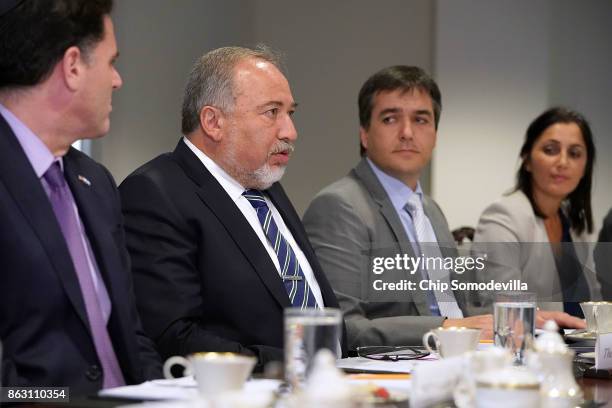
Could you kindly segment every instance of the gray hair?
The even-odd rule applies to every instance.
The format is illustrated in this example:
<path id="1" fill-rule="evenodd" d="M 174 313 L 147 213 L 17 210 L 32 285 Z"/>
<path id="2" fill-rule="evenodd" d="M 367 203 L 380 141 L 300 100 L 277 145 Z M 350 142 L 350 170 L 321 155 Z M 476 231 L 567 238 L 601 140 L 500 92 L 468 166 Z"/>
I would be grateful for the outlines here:
<path id="1" fill-rule="evenodd" d="M 224 47 L 213 50 L 205 54 L 196 61 L 189 75 L 185 89 L 182 110 L 182 134 L 187 135 L 198 128 L 200 112 L 204 106 L 213 106 L 225 111 L 230 112 L 234 107 L 233 76 L 234 67 L 243 60 L 252 58 L 266 61 L 274 65 L 282 72 L 280 55 L 263 45 L 259 45 L 254 49 L 239 47 Z"/>

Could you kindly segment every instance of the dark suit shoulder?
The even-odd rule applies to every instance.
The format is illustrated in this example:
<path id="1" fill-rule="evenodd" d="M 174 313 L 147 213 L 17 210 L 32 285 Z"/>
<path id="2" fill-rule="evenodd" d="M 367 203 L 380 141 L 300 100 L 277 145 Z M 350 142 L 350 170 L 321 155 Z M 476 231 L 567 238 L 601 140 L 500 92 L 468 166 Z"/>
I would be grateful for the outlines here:
<path id="1" fill-rule="evenodd" d="M 112 188 L 116 187 L 115 181 L 111 174 L 107 168 L 84 153 L 76 149 L 71 147 L 63 159 L 65 165 L 80 176 L 85 177 L 91 184 L 100 185 L 99 183 L 107 183 L 111 184 Z"/>
<path id="2" fill-rule="evenodd" d="M 176 162 L 172 158 L 170 153 L 164 153 L 152 159 L 139 167 L 126 177 L 126 181 L 131 178 L 140 176 L 161 179 L 171 177 L 172 173 L 176 172 L 179 168 Z"/>
<path id="3" fill-rule="evenodd" d="M 193 183 L 185 172 L 176 160 L 174 160 L 171 153 L 166 153 L 156 157 L 138 168 L 134 171 L 120 184 L 119 189 L 122 195 L 136 193 L 140 194 L 146 191 L 156 191 L 160 194 L 170 198 L 176 194 L 183 195 L 186 193 L 185 187 L 189 186 L 188 192 L 193 190 Z"/>

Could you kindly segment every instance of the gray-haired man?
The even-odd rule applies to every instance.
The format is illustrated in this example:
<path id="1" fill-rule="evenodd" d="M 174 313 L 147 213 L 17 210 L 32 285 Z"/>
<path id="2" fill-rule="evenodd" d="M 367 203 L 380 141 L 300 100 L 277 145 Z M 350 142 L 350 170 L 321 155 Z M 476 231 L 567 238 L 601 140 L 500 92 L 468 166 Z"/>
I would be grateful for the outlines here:
<path id="1" fill-rule="evenodd" d="M 282 360 L 283 332 L 283 309 L 287 307 L 338 307 L 337 301 L 315 257 L 298 216 L 279 183 L 297 137 L 292 118 L 296 106 L 288 84 L 274 56 L 267 51 L 233 47 L 212 50 L 196 62 L 188 81 L 183 106 L 182 138 L 173 152 L 159 156 L 135 171 L 120 186 L 126 224 L 128 248 L 132 256 L 136 296 L 145 329 L 156 342 L 163 356 L 202 351 L 225 351 L 256 355 L 261 366 L 271 360 Z"/>

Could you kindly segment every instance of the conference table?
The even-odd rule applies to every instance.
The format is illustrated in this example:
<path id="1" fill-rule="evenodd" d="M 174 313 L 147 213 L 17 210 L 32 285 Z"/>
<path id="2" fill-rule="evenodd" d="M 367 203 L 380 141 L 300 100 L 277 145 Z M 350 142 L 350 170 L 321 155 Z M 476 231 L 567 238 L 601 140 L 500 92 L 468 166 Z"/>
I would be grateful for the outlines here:
<path id="1" fill-rule="evenodd" d="M 586 400 L 600 402 L 604 405 L 600 406 L 608 406 L 612 407 L 612 379 L 590 378 L 581 378 L 576 381 L 582 388 L 584 392 Z"/>
<path id="2" fill-rule="evenodd" d="M 581 386 L 584 393 L 585 400 L 589 402 L 583 406 L 588 407 L 603 407 L 608 406 L 612 407 L 612 373 L 588 371 L 586 365 L 580 363 L 576 363 L 574 369 L 578 376 L 586 371 L 586 375 L 596 375 L 601 378 L 587 377 L 577 378 L 577 382 Z M 101 398 L 94 395 L 89 397 L 81 397 L 71 398 L 70 403 L 46 404 L 41 403 L 21 405 L 19 406 L 44 407 L 72 407 L 95 408 L 107 408 L 116 407 L 133 404 L 138 404 L 138 400 L 131 399 Z M 389 408 L 392 407 L 403 408 L 409 406 L 403 402 L 398 404 L 386 404 L 382 406 Z M 437 408 L 454 406 L 452 402 L 443 402 L 432 406 Z"/>

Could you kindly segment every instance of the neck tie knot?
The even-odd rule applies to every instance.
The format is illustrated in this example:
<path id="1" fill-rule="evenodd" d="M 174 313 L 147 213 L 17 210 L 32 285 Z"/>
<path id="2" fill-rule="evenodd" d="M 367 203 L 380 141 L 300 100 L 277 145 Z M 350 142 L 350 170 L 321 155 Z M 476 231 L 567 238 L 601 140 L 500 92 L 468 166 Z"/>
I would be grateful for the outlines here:
<path id="1" fill-rule="evenodd" d="M 405 207 L 409 213 L 413 216 L 423 211 L 423 208 L 421 200 L 419 194 L 415 193 L 409 197 Z"/>
<path id="2" fill-rule="evenodd" d="M 53 189 L 58 189 L 64 187 L 66 183 L 63 173 L 61 169 L 58 161 L 55 161 L 48 169 L 45 173 L 43 177 L 47 182 Z"/>
<path id="3" fill-rule="evenodd" d="M 267 207 L 267 203 L 266 202 L 262 192 L 258 190 L 252 189 L 247 189 L 242 195 L 248 200 L 253 207 L 257 210 L 258 208 Z"/>

